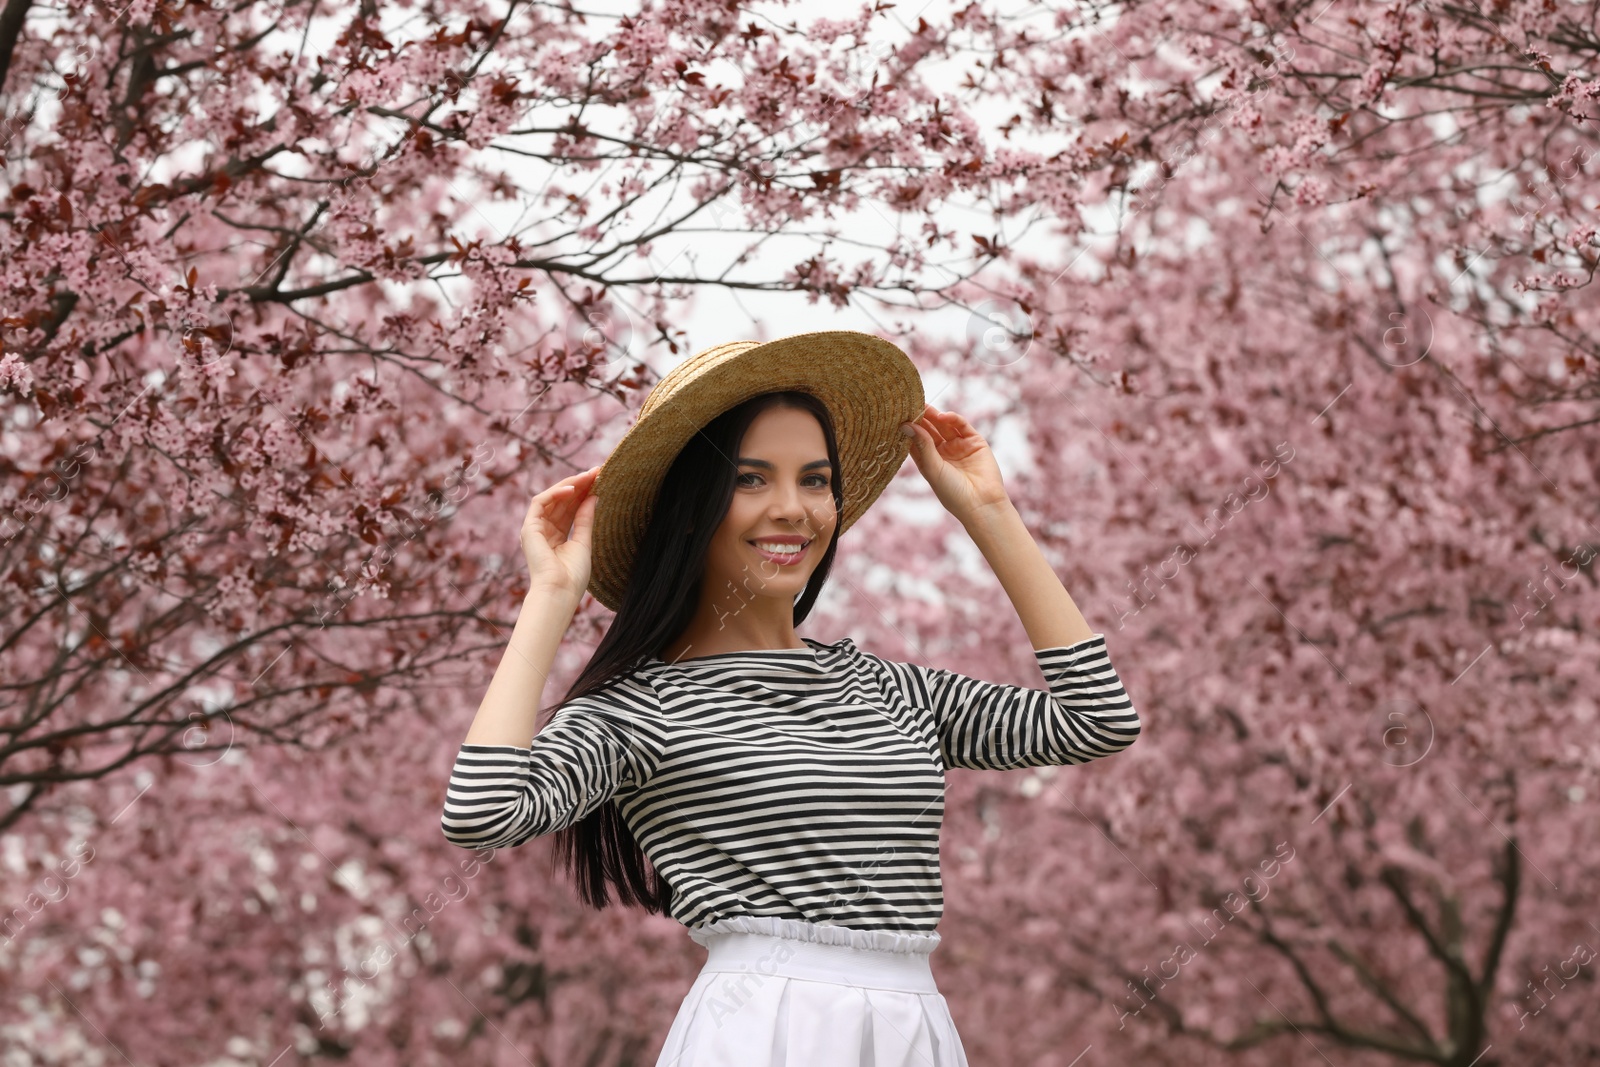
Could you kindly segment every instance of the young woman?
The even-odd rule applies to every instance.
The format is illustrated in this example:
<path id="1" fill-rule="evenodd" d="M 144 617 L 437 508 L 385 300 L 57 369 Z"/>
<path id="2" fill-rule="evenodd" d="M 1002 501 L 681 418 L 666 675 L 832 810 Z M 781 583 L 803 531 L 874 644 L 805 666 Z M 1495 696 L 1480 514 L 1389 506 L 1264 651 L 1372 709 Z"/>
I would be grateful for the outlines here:
<path id="1" fill-rule="evenodd" d="M 1018 517 L 987 444 L 962 416 L 926 405 L 914 364 L 894 345 L 866 334 L 833 331 L 707 349 L 665 375 L 604 465 L 560 481 L 531 500 L 521 538 L 532 581 L 514 632 L 453 766 L 441 825 L 448 840 L 470 848 L 512 846 L 552 832 L 586 903 L 602 909 L 613 886 L 622 902 L 676 917 L 709 955 L 667 1034 L 657 1067 L 965 1067 L 967 1058 L 929 966 L 943 904 L 938 860 L 946 767 L 1004 768 L 1080 764 L 1127 748 L 1141 723 L 1108 657 L 1103 636 L 1089 627 Z M 1024 626 L 1049 689 L 1037 691 L 877 657 L 844 638 L 829 644 L 796 634 L 824 584 L 840 538 L 900 468 L 908 449 L 942 505 L 958 518 L 988 560 Z M 542 730 L 535 716 L 558 645 L 586 590 L 618 613 L 593 656 Z"/>

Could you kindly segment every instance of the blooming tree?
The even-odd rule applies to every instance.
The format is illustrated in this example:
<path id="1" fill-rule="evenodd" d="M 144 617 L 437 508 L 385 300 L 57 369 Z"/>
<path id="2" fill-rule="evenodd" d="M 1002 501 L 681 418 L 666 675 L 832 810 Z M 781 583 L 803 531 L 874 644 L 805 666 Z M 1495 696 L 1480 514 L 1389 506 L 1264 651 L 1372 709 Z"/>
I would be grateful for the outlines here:
<path id="1" fill-rule="evenodd" d="M 1594 747 L 1595 325 L 1596 28 L 1577 5 L 1067 6 L 1018 17 L 991 3 L 921 13 L 879 4 L 834 20 L 791 7 L 677 2 L 620 15 L 520 3 L 206 5 L 147 0 L 59 9 L 0 4 L 3 146 L 0 495 L 3 841 L 0 983 L 23 1011 L 6 1038 L 52 1064 L 122 1053 L 135 1061 L 359 1057 L 361 1063 L 650 1063 L 699 958 L 669 919 L 579 907 L 541 842 L 481 855 L 437 837 L 448 762 L 525 588 L 511 525 L 533 490 L 598 461 L 664 360 L 721 339 L 685 335 L 681 309 L 706 287 L 779 293 L 917 322 L 964 324 L 902 335 L 919 364 L 950 376 L 934 403 L 1025 431 L 1031 468 L 1006 471 L 1013 497 L 1109 649 L 1148 726 L 1137 749 L 1102 767 L 952 773 L 946 827 L 947 918 L 935 966 L 974 1062 L 1549 1063 L 1593 1055 L 1578 1013 L 1592 981 Z M 1034 685 L 1025 637 L 997 586 L 963 568 L 958 545 L 874 509 L 843 554 L 814 633 L 847 627 L 875 652 Z M 563 671 L 606 622 L 587 604 Z M 919 492 L 909 466 L 889 498 Z"/>
<path id="2" fill-rule="evenodd" d="M 1037 466 L 1017 483 L 1073 591 L 1102 628 L 1150 719 L 1147 741 L 1121 765 L 980 794 L 965 826 L 982 839 L 959 872 L 949 936 L 964 944 L 1005 944 L 963 968 L 956 1001 L 1009 1020 L 982 1049 L 994 1059 L 1066 1063 L 1087 1049 L 1114 1062 L 1425 1062 L 1456 1065 L 1588 1061 L 1597 1050 L 1582 1021 L 1600 941 L 1586 886 L 1594 881 L 1596 552 L 1596 303 L 1585 296 L 1595 271 L 1597 27 L 1575 7 L 1317 4 L 1254 16 L 1149 7 L 1122 13 L 1090 63 L 1125 64 L 1162 89 L 1111 105 L 1075 54 L 1045 53 L 1021 76 L 1054 80 L 1062 113 L 1080 115 L 1104 165 L 1080 196 L 1113 207 L 1108 227 L 1084 226 L 1072 271 L 1059 253 L 1018 259 L 1012 285 L 969 295 L 995 307 L 986 384 L 1017 400 Z M 966 610 L 947 621 L 948 634 L 994 633 L 986 584 L 946 587 Z"/>

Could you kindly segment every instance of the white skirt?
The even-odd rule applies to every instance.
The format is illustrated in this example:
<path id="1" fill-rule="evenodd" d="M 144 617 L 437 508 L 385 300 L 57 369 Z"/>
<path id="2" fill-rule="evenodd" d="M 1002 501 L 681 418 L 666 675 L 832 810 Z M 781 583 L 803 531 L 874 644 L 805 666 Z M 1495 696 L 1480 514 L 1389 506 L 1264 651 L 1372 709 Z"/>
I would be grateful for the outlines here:
<path id="1" fill-rule="evenodd" d="M 656 1067 L 969 1067 L 945 999 L 937 990 L 928 960 L 940 935 L 854 929 L 774 916 L 737 916 L 688 930 L 690 938 L 708 949 L 708 958 L 675 1016 Z"/>

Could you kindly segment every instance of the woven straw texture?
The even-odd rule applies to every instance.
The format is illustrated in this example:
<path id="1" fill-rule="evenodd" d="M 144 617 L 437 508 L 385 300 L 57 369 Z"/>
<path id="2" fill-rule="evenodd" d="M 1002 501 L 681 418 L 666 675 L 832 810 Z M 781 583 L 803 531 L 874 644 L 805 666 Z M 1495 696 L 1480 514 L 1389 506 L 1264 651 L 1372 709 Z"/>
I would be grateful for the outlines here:
<path id="1" fill-rule="evenodd" d="M 921 418 L 925 402 L 921 377 L 911 359 L 894 344 L 868 333 L 825 330 L 762 342 L 736 341 L 708 348 L 671 369 L 652 389 L 633 424 L 605 461 L 591 489 L 598 499 L 595 511 L 589 592 L 614 612 L 620 606 L 636 550 L 652 515 L 656 496 L 666 472 L 684 445 L 711 419 L 749 398 L 772 391 L 797 390 L 815 395 L 826 405 L 835 423 L 844 493 L 839 535 L 849 528 L 880 494 L 908 456 L 910 439 L 900 434 L 899 424 Z"/>

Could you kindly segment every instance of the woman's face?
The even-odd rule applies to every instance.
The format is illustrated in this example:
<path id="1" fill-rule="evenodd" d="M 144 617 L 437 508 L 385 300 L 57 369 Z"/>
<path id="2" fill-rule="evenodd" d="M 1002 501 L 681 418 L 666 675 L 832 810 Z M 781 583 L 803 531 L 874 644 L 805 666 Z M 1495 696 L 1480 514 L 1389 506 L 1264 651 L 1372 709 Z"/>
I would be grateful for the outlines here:
<path id="1" fill-rule="evenodd" d="M 758 414 L 747 429 L 736 456 L 729 457 L 738 467 L 730 506 L 707 551 L 707 591 L 714 596 L 772 596 L 790 603 L 802 591 L 833 536 L 837 517 L 825 439 L 820 425 L 809 411 L 774 406 Z M 792 549 L 802 540 L 808 542 L 798 555 L 778 555 L 757 547 Z"/>

